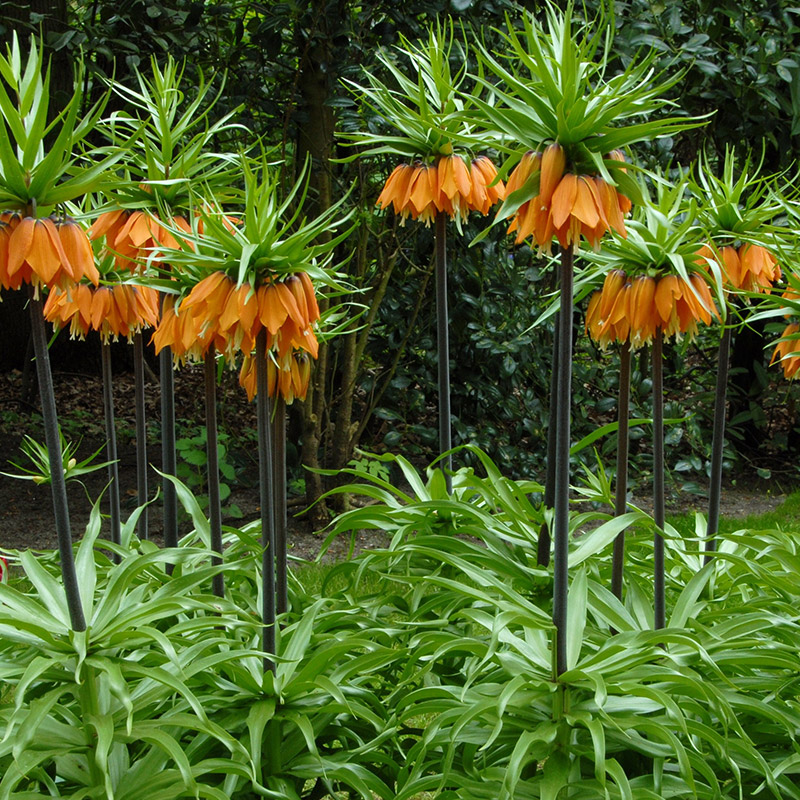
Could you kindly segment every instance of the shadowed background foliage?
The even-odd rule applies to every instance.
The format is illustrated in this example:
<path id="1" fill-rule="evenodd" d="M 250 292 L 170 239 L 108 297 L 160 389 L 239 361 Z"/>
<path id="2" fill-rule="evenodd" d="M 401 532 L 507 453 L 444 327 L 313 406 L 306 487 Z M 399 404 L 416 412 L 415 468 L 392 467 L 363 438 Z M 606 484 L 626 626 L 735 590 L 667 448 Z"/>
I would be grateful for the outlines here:
<path id="1" fill-rule="evenodd" d="M 426 459 L 436 450 L 434 323 L 432 280 L 433 232 L 415 225 L 403 229 L 392 216 L 373 214 L 375 198 L 392 165 L 378 158 L 345 163 L 335 160 L 350 154 L 335 132 L 380 127 L 378 119 L 363 120 L 342 79 L 360 80 L 362 68 L 379 71 L 376 49 L 423 35 L 433 18 L 450 15 L 491 43 L 507 12 L 513 16 L 516 4 L 507 0 L 390 1 L 304 0 L 288 3 L 108 0 L 85 2 L 0 2 L 0 37 L 7 40 L 11 32 L 42 33 L 51 57 L 56 91 L 67 93 L 72 62 L 83 56 L 90 99 L 102 93 L 109 78 L 130 84 L 134 68 L 147 72 L 151 57 L 186 59 L 186 78 L 201 73 L 222 87 L 217 116 L 238 108 L 237 119 L 247 130 L 230 132 L 220 148 L 248 146 L 256 136 L 285 163 L 285 185 L 290 185 L 307 156 L 312 159 L 312 215 L 348 191 L 359 210 L 359 232 L 341 247 L 349 279 L 360 291 L 347 298 L 367 309 L 346 334 L 324 344 L 307 402 L 293 406 L 292 433 L 307 466 L 342 468 L 357 448 L 397 451 Z M 764 155 L 766 172 L 789 168 L 800 131 L 800 64 L 795 57 L 800 11 L 786 0 L 766 6 L 757 0 L 667 2 L 614 2 L 615 46 L 621 65 L 642 49 L 656 49 L 662 69 L 686 69 L 671 98 L 690 116 L 714 112 L 708 125 L 656 143 L 636 158 L 655 165 L 689 165 L 704 148 L 713 162 L 730 146 Z M 472 223 L 451 244 L 451 342 L 454 443 L 474 442 L 489 451 L 508 475 L 540 476 L 544 464 L 552 325 L 530 326 L 546 306 L 551 277 L 549 263 L 525 246 L 514 249 L 499 231 L 471 249 L 468 244 L 482 223 Z M 772 455 L 798 449 L 793 390 L 773 391 L 779 373 L 768 371 L 763 324 L 741 329 L 734 338 L 728 458 L 741 468 L 778 471 Z M 683 417 L 690 406 L 695 414 L 671 432 L 675 464 L 692 479 L 703 479 L 709 450 L 713 354 L 718 333 L 706 331 L 697 341 L 670 352 L 667 417 Z M 616 389 L 615 359 L 596 353 L 582 332 L 582 308 L 576 310 L 575 439 L 613 418 Z M 24 368 L 28 334 L 21 298 L 5 292 L 0 312 L 1 370 Z M 54 364 L 75 371 L 97 369 L 100 350 L 91 343 L 69 344 L 63 334 L 54 344 Z M 634 415 L 647 416 L 649 379 L 633 365 Z M 309 501 L 326 487 L 321 475 L 305 474 Z M 128 347 L 117 347 L 115 369 L 129 368 Z M 790 470 L 781 476 L 791 483 L 797 476 Z"/>

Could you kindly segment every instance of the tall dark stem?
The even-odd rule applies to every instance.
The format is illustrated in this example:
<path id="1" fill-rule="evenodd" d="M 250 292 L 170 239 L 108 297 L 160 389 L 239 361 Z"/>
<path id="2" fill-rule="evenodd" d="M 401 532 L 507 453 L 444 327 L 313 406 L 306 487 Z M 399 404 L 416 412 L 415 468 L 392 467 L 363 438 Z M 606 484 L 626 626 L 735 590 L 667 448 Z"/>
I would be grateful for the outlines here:
<path id="1" fill-rule="evenodd" d="M 270 401 L 268 396 L 266 330 L 262 329 L 257 336 L 256 343 L 258 454 L 259 458 L 259 480 L 261 511 L 262 539 L 262 625 L 262 647 L 265 652 L 274 655 L 276 648 L 276 635 L 275 626 L 276 614 L 275 551 L 276 547 L 274 510 L 273 506 L 274 490 L 270 413 Z M 274 660 L 265 655 L 264 662 L 264 670 L 275 670 Z"/>
<path id="2" fill-rule="evenodd" d="M 29 335 L 26 345 L 20 390 L 19 402 L 20 412 L 24 411 L 27 405 L 33 403 L 33 396 L 34 388 L 32 374 L 33 374 L 32 365 L 34 362 L 34 351 L 32 335 Z"/>
<path id="3" fill-rule="evenodd" d="M 631 361 L 631 350 L 629 341 L 625 341 L 620 351 L 620 363 L 618 397 L 618 432 L 615 495 L 615 516 L 622 516 L 627 511 L 627 489 L 629 438 L 629 420 Z M 612 593 L 621 600 L 622 594 L 625 548 L 625 532 L 623 529 L 618 535 L 614 543 L 612 562 Z"/>
<path id="4" fill-rule="evenodd" d="M 102 342 L 101 347 L 101 355 L 103 390 L 104 412 L 106 439 L 106 459 L 109 463 L 108 467 L 111 541 L 116 544 L 121 544 L 121 523 L 118 463 L 113 392 L 113 380 L 110 347 L 109 342 Z M 114 560 L 119 562 L 120 556 L 115 553 Z"/>
<path id="5" fill-rule="evenodd" d="M 162 469 L 165 474 L 175 476 L 177 469 L 174 393 L 174 380 L 172 351 L 170 347 L 164 347 L 159 354 L 159 368 L 161 388 L 161 427 L 162 449 Z M 164 543 L 166 547 L 176 547 L 178 542 L 177 529 L 177 496 L 175 488 L 171 481 L 165 477 L 162 482 L 163 506 L 163 527 Z"/>
<path id="6" fill-rule="evenodd" d="M 274 402 L 274 409 L 272 444 L 274 479 L 274 507 L 276 547 L 275 552 L 276 574 L 277 613 L 282 614 L 288 610 L 287 534 L 286 458 L 286 402 L 279 395 Z"/>
<path id="7" fill-rule="evenodd" d="M 554 315 L 553 347 L 552 354 L 550 389 L 550 398 L 548 416 L 547 462 L 544 497 L 544 507 L 549 509 L 553 507 L 555 493 L 556 471 L 556 430 L 558 379 L 559 338 L 559 312 Z M 537 546 L 537 564 L 546 568 L 550 562 L 551 538 L 548 523 L 543 523 L 540 530 Z"/>
<path id="8" fill-rule="evenodd" d="M 218 432 L 216 406 L 216 351 L 212 342 L 204 358 L 205 400 L 209 510 L 209 519 L 212 555 L 212 565 L 218 566 L 222 565 L 222 521 L 220 491 L 218 448 Z M 219 597 L 224 597 L 224 577 L 221 572 L 214 575 L 212 579 L 212 592 Z"/>
<path id="9" fill-rule="evenodd" d="M 439 407 L 439 444 L 440 454 L 448 451 L 452 448 L 451 425 L 450 390 L 448 309 L 447 290 L 446 225 L 446 215 L 438 212 L 435 221 L 436 298 L 437 310 L 437 351 Z M 452 479 L 450 475 L 452 468 L 452 458 L 448 456 L 440 462 L 445 474 L 446 485 L 448 494 L 452 492 Z"/>
<path id="10" fill-rule="evenodd" d="M 141 332 L 137 332 L 134 336 L 134 341 L 135 417 L 137 465 L 137 492 L 138 504 L 142 506 L 137 527 L 139 539 L 144 540 L 148 539 L 148 508 L 146 504 L 148 499 L 147 454 L 147 436 L 145 410 L 144 361 L 143 337 Z"/>
<path id="11" fill-rule="evenodd" d="M 665 486 L 663 400 L 663 333 L 659 327 L 654 340 L 652 354 L 653 427 L 653 484 L 654 518 L 656 529 L 654 536 L 654 629 L 660 629 L 665 626 L 665 574 L 663 529 L 665 522 Z"/>
<path id="12" fill-rule="evenodd" d="M 162 471 L 167 476 L 176 476 L 177 468 L 174 393 L 173 355 L 170 347 L 164 347 L 159 354 L 159 370 L 161 389 L 160 403 L 161 407 Z M 177 495 L 175 487 L 168 477 L 164 477 L 162 481 L 163 505 L 163 527 L 164 543 L 166 547 L 176 547 L 178 542 L 177 529 Z M 160 296 L 160 303 L 162 316 L 165 296 L 162 292 Z M 172 571 L 171 565 L 167 564 L 168 574 Z"/>
<path id="13" fill-rule="evenodd" d="M 718 368 L 716 382 L 714 413 L 708 517 L 705 546 L 706 554 L 703 562 L 708 563 L 716 547 L 716 537 L 719 527 L 724 440 L 726 417 L 726 407 L 732 328 L 726 325 L 723 332 L 718 353 Z"/>
<path id="14" fill-rule="evenodd" d="M 568 614 L 567 600 L 568 596 L 569 491 L 570 487 L 570 437 L 571 403 L 572 329 L 573 283 L 573 249 L 571 245 L 561 251 L 560 282 L 558 379 L 556 427 L 556 473 L 554 506 L 554 586 L 553 619 L 556 630 L 556 671 L 558 676 L 567 670 L 567 651 L 566 647 Z"/>
<path id="15" fill-rule="evenodd" d="M 56 532 L 66 599 L 72 629 L 76 631 L 86 631 L 86 622 L 83 612 L 73 554 L 70 521 L 61 447 L 53 384 L 48 351 L 42 300 L 35 296 L 35 291 L 31 288 L 30 305 L 31 326 L 46 444 L 48 452 Z"/>

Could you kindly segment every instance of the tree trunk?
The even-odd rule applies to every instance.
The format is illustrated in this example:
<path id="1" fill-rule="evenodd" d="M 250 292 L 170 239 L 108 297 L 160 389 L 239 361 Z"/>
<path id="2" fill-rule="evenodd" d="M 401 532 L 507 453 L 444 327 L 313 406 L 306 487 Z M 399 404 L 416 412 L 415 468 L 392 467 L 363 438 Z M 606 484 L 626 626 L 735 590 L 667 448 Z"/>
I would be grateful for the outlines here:
<path id="1" fill-rule="evenodd" d="M 310 0 L 297 31 L 299 54 L 299 69 L 297 85 L 302 104 L 297 111 L 299 120 L 297 149 L 298 169 L 310 158 L 310 190 L 306 210 L 309 217 L 320 214 L 330 207 L 332 201 L 331 160 L 334 144 L 334 121 L 332 108 L 328 103 L 331 91 L 327 66 L 331 58 L 330 38 L 327 24 L 331 5 L 327 0 Z M 326 524 L 329 515 L 324 504 L 317 502 L 323 491 L 322 477 L 312 470 L 320 468 L 320 450 L 323 445 L 326 395 L 328 383 L 329 344 L 322 342 L 304 406 L 302 462 L 310 471 L 306 472 L 306 498 L 309 505 L 313 504 L 312 521 L 315 525 Z M 319 299 L 320 311 L 324 314 L 330 304 L 324 293 Z M 339 14 L 345 14 L 346 3 L 338 0 L 335 11 Z"/>

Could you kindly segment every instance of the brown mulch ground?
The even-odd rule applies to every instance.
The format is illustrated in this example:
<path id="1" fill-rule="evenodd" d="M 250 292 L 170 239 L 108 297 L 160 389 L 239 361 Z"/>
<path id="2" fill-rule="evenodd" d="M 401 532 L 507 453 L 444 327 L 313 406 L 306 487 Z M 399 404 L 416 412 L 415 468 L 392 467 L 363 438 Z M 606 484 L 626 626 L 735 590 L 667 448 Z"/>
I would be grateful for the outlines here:
<path id="1" fill-rule="evenodd" d="M 56 546 L 50 488 L 0 475 L 0 549 L 48 549 Z M 245 453 L 245 461 L 239 464 L 239 482 L 228 502 L 238 507 L 242 517 L 229 517 L 224 523 L 237 526 L 259 517 L 260 510 L 257 484 L 257 464 L 252 455 L 254 448 L 251 431 L 255 428 L 255 412 L 236 385 L 236 374 L 224 378 L 217 405 L 233 448 Z M 103 446 L 104 438 L 101 380 L 98 376 L 54 373 L 58 409 L 69 440 L 83 439 L 77 454 L 79 461 Z M 119 442 L 119 477 L 124 519 L 137 507 L 133 396 L 133 377 L 123 373 L 115 378 L 115 412 Z M 21 375 L 17 371 L 0 375 L 0 471 L 15 472 L 8 460 L 23 463 L 19 448 L 24 430 L 30 429 L 30 414 L 36 410 L 36 399 L 20 405 Z M 200 423 L 204 418 L 202 368 L 192 368 L 176 371 L 176 418 Z M 82 483 L 70 483 L 68 490 L 73 536 L 79 536 L 87 524 L 92 501 L 101 495 L 108 479 L 105 469 L 85 476 Z M 778 507 L 785 496 L 729 487 L 723 492 L 722 515 L 737 517 L 763 513 Z M 289 534 L 290 553 L 300 558 L 314 559 L 325 537 L 311 529 L 303 517 L 293 515 L 302 509 L 302 498 L 296 498 L 296 505 L 290 511 Z M 668 502 L 668 512 L 705 510 L 705 500 L 695 495 L 673 493 Z M 383 546 L 389 541 L 385 534 L 363 531 L 356 540 L 357 550 Z M 157 383 L 153 380 L 147 386 L 147 418 L 156 421 L 160 415 Z M 161 540 L 161 508 L 156 504 L 149 515 L 152 539 Z M 333 543 L 327 558 L 345 559 L 350 543 L 344 540 Z M 156 467 L 160 467 L 160 446 L 150 444 L 147 458 Z M 638 506 L 650 511 L 650 498 L 633 498 Z M 157 486 L 158 477 L 153 472 L 150 482 L 151 497 Z M 105 460 L 101 452 L 97 462 Z"/>
<path id="2" fill-rule="evenodd" d="M 258 470 L 252 431 L 256 428 L 255 409 L 238 386 L 236 373 L 224 376 L 218 395 L 219 424 L 229 435 L 228 445 L 235 453 L 238 481 L 225 505 L 237 507 L 242 516 L 227 516 L 222 523 L 237 526 L 260 517 L 260 502 L 257 484 Z M 56 547 L 50 487 L 0 475 L 0 548 L 42 550 Z M 53 377 L 60 421 L 68 441 L 81 442 L 76 457 L 81 461 L 105 445 L 101 378 L 94 375 L 55 372 Z M 115 419 L 118 438 L 119 478 L 123 521 L 137 506 L 135 420 L 133 404 L 133 375 L 122 373 L 114 378 Z M 19 472 L 8 461 L 25 464 L 20 448 L 24 432 L 31 429 L 31 414 L 38 414 L 38 398 L 20 404 L 22 375 L 17 371 L 0 375 L 0 472 Z M 188 421 L 200 425 L 204 419 L 203 382 L 202 367 L 188 367 L 176 372 L 176 414 L 180 436 Z M 92 504 L 103 492 L 108 480 L 107 469 L 99 470 L 67 485 L 73 538 L 81 535 L 88 522 Z M 291 555 L 305 559 L 316 558 L 325 537 L 313 530 L 302 515 L 303 498 L 290 496 L 289 523 L 289 546 Z M 154 375 L 146 386 L 146 419 L 156 422 L 160 416 L 159 388 Z M 149 534 L 154 541 L 162 542 L 161 505 L 157 500 L 149 513 Z M 365 531 L 357 536 L 356 549 L 375 548 L 388 543 L 385 535 Z M 342 540 L 332 543 L 326 558 L 337 560 L 345 558 L 351 542 Z M 161 465 L 160 443 L 148 444 L 148 462 L 158 469 Z M 152 498 L 161 479 L 152 471 L 149 477 L 149 493 Z M 180 532 L 188 532 L 191 524 L 184 518 Z M 106 461 L 102 450 L 95 461 Z M 33 435 L 43 442 L 43 434 L 35 431 Z"/>

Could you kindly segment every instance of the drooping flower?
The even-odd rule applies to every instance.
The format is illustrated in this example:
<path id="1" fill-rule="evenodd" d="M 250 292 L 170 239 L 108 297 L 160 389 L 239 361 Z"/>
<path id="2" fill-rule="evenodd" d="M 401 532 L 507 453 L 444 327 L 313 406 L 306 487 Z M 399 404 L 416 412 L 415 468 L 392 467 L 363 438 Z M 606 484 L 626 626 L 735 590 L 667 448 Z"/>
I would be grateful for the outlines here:
<path id="1" fill-rule="evenodd" d="M 140 210 L 115 209 L 101 214 L 90 228 L 89 236 L 93 241 L 105 235 L 108 248 L 115 255 L 116 267 L 134 272 L 142 270 L 144 260 L 154 251 L 160 248 L 180 249 L 180 244 L 175 236 L 161 221 L 156 215 Z M 191 227 L 183 215 L 174 215 L 170 222 L 171 226 L 187 234 L 191 234 Z"/>
<path id="2" fill-rule="evenodd" d="M 660 329 L 665 338 L 696 335 L 698 323 L 710 324 L 712 316 L 720 317 L 706 281 L 697 273 L 691 274 L 687 280 L 672 273 L 655 278 L 645 274 L 630 278 L 621 270 L 612 270 L 607 274 L 603 288 L 592 296 L 586 313 L 586 330 L 603 350 L 612 343 L 628 341 L 633 349 L 650 343 Z"/>
<path id="3" fill-rule="evenodd" d="M 57 328 L 69 327 L 71 337 L 83 339 L 90 330 L 97 330 L 104 343 L 123 337 L 131 341 L 134 334 L 146 327 L 154 327 L 158 320 L 158 300 L 156 291 L 148 287 L 119 283 L 94 287 L 81 283 L 67 287 L 51 289 L 44 307 L 45 318 Z"/>
<path id="4" fill-rule="evenodd" d="M 506 194 L 506 189 L 502 181 L 497 179 L 497 170 L 493 162 L 486 156 L 480 155 L 470 163 L 470 173 L 472 181 L 472 192 L 469 202 L 470 208 L 484 215 L 488 214 L 491 206 L 504 199 Z"/>
<path id="5" fill-rule="evenodd" d="M 781 338 L 774 350 L 770 365 L 778 361 L 783 369 L 785 378 L 790 379 L 794 378 L 800 370 L 800 325 L 797 321 L 798 311 L 798 303 L 800 303 L 800 291 L 793 285 L 787 288 L 781 295 L 782 300 L 791 302 L 782 304 L 787 309 L 783 317 L 790 318 L 796 318 L 788 323 L 781 334 Z"/>
<path id="6" fill-rule="evenodd" d="M 508 228 L 508 233 L 516 232 L 515 243 L 519 244 L 530 235 L 541 248 L 549 249 L 553 236 L 557 238 L 562 247 L 577 243 L 582 235 L 596 250 L 603 235 L 613 229 L 622 236 L 627 236 L 623 217 L 631 208 L 630 200 L 598 174 L 577 174 L 566 171 L 566 155 L 559 143 L 551 143 L 541 155 L 531 150 L 523 156 L 510 175 L 506 194 L 525 187 L 530 182 L 538 180 L 538 194 L 521 204 Z M 621 153 L 607 156 L 616 160 L 622 160 Z"/>
<path id="7" fill-rule="evenodd" d="M 197 319 L 191 313 L 182 313 L 176 308 L 174 296 L 169 295 L 164 297 L 161 309 L 161 315 L 157 326 L 151 338 L 151 342 L 154 346 L 157 356 L 166 347 L 170 348 L 174 360 L 178 363 L 185 363 L 189 358 L 200 360 L 210 344 L 210 339 L 204 336 Z"/>
<path id="8" fill-rule="evenodd" d="M 12 212 L 3 212 L 0 216 L 0 285 L 8 289 L 17 289 L 25 282 L 37 287 L 63 286 L 86 279 L 97 285 L 99 278 L 91 247 L 85 232 L 71 217 L 49 217 L 45 218 L 25 217 Z"/>
<path id="9" fill-rule="evenodd" d="M 727 288 L 755 293 L 761 293 L 769 290 L 781 277 L 781 269 L 774 255 L 763 246 L 747 242 L 737 247 L 727 245 L 714 250 L 710 245 L 703 245 L 698 251 L 698 259 L 707 263 L 709 259 L 719 264 Z"/>
<path id="10" fill-rule="evenodd" d="M 404 220 L 409 217 L 429 224 L 438 213 L 445 213 L 451 218 L 465 219 L 472 209 L 486 215 L 493 204 L 504 198 L 506 192 L 502 181 L 496 181 L 497 171 L 490 159 L 481 155 L 468 165 L 460 154 L 440 157 L 435 164 L 426 164 L 421 161 L 399 164 L 388 178 L 376 202 L 382 210 L 391 205 L 394 211 Z"/>
<path id="11" fill-rule="evenodd" d="M 305 352 L 295 350 L 287 354 L 276 362 L 273 357 L 267 358 L 267 381 L 268 395 L 274 398 L 280 396 L 289 405 L 296 399 L 305 400 L 311 376 L 311 360 Z M 257 393 L 257 375 L 255 359 L 252 355 L 246 355 L 240 371 L 239 383 L 246 391 L 250 402 L 254 399 Z"/>
<path id="12" fill-rule="evenodd" d="M 800 334 L 800 324 L 792 321 L 784 330 L 781 335 L 781 339 L 778 343 L 773 354 L 770 364 L 777 362 L 778 360 L 783 369 L 785 378 L 790 379 L 794 378 L 800 371 Z"/>

